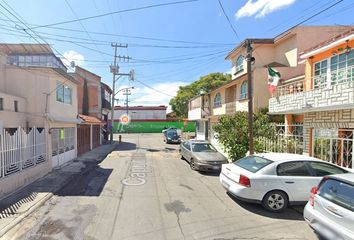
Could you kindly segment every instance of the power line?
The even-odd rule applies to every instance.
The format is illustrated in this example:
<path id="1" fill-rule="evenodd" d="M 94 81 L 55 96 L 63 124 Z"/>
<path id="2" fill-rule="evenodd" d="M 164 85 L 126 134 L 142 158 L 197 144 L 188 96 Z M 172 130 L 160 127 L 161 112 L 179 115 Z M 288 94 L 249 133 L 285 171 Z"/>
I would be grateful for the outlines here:
<path id="1" fill-rule="evenodd" d="M 110 33 L 104 32 L 88 31 L 90 34 L 101 35 L 117 37 L 129 38 L 154 41 L 168 42 L 181 43 L 190 44 L 211 45 L 234 45 L 234 43 L 224 43 L 204 42 L 190 41 L 178 40 L 170 39 L 158 38 L 139 36 L 133 35 L 129 35 Z M 65 31 L 76 32 L 74 33 L 80 32 L 85 33 L 85 31 L 77 29 L 67 28 L 62 27 L 48 26 L 47 28 Z M 30 24 L 28 25 L 33 26 L 40 26 L 42 25 Z M 0 19 L 1 20 L 6 22 L 10 20 L 8 20 L 1 18 Z"/>
<path id="2" fill-rule="evenodd" d="M 71 23 L 79 21 L 83 21 L 96 18 L 102 17 L 106 16 L 120 13 L 129 12 L 147 9 L 165 6 L 181 4 L 199 1 L 200 0 L 184 0 L 186 1 L 171 2 L 167 3 L 163 3 L 134 8 L 117 11 L 91 16 L 77 19 L 59 22 L 50 24 L 42 25 L 34 27 L 28 28 L 25 30 L 29 30 L 46 27 L 59 25 Z"/>
<path id="3" fill-rule="evenodd" d="M 175 97 L 166 93 L 156 89 L 148 85 L 143 82 L 136 79 L 134 80 L 137 82 L 138 82 L 148 88 L 154 91 L 167 96 L 170 97 Z"/>
<path id="4" fill-rule="evenodd" d="M 99 50 L 98 46 L 97 45 L 94 41 L 91 36 L 88 32 L 87 30 L 81 21 L 82 20 L 79 20 L 77 15 L 72 7 L 69 3 L 68 0 L 65 0 L 66 3 L 72 12 L 75 17 L 78 21 L 83 29 L 86 33 L 87 35 L 94 44 L 97 51 L 98 50 Z M 101 53 L 100 53 L 104 60 L 107 60 L 103 54 Z"/>
<path id="5" fill-rule="evenodd" d="M 239 40 L 240 41 L 241 41 L 239 36 L 236 30 L 230 20 L 224 9 L 223 4 L 222 6 L 221 0 L 218 0 L 220 6 L 224 15 L 228 22 L 230 26 L 230 27 L 234 33 L 235 35 Z"/>

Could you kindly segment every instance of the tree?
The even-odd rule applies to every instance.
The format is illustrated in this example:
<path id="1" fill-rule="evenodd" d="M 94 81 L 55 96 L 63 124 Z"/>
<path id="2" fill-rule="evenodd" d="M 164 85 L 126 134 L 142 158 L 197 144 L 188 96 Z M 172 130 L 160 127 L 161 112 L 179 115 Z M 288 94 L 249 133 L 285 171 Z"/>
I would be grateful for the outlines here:
<path id="1" fill-rule="evenodd" d="M 87 81 L 88 80 L 84 79 L 83 92 L 83 96 L 82 109 L 82 113 L 85 115 L 89 115 L 89 99 L 88 88 Z"/>
<path id="2" fill-rule="evenodd" d="M 218 140 L 221 143 L 231 159 L 234 161 L 239 159 L 245 156 L 249 148 L 248 127 L 248 112 L 237 112 L 233 115 L 226 115 L 219 118 L 219 122 L 214 126 L 214 130 L 216 131 Z M 254 121 L 254 139 L 257 139 L 259 137 L 271 137 L 274 133 L 274 131 L 268 115 L 261 111 L 258 112 L 253 115 Z M 262 151 L 262 150 L 257 142 L 255 142 L 255 151 Z"/>
<path id="3" fill-rule="evenodd" d="M 172 106 L 172 110 L 175 112 L 178 117 L 187 117 L 188 111 L 188 102 L 193 98 L 199 95 L 201 91 L 208 92 L 232 80 L 230 74 L 225 74 L 217 72 L 218 73 L 212 73 L 205 76 L 200 77 L 200 79 L 188 85 L 184 86 L 180 86 L 176 96 L 170 100 L 170 105 Z"/>

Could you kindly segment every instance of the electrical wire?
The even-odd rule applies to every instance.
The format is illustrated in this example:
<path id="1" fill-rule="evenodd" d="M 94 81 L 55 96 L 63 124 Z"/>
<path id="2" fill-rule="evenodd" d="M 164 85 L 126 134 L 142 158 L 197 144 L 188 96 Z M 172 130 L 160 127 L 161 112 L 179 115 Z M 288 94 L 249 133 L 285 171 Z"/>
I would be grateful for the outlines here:
<path id="1" fill-rule="evenodd" d="M 54 23 L 27 28 L 26 30 L 31 30 L 40 28 L 53 26 L 71 23 L 75 22 L 88 20 L 91 19 L 98 18 L 106 16 L 120 13 L 129 12 L 147 9 L 159 7 L 174 5 L 200 1 L 198 0 L 186 0 L 184 1 L 173 2 L 163 3 L 157 4 L 140 7 L 116 11 L 102 14 L 87 17 L 71 20 Z"/>
<path id="2" fill-rule="evenodd" d="M 221 0 L 218 0 L 220 7 L 221 8 L 224 15 L 228 22 L 230 27 L 239 41 L 241 41 L 239 36 L 236 30 L 230 20 L 228 16 L 225 11 L 223 6 Z"/>

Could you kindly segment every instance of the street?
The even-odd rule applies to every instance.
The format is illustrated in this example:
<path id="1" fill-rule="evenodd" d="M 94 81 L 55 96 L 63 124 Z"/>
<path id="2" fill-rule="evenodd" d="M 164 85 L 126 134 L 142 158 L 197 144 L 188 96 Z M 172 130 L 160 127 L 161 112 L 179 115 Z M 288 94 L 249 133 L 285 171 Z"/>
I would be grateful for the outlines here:
<path id="1" fill-rule="evenodd" d="M 178 151 L 179 145 L 165 144 L 162 139 L 162 134 L 124 134 L 122 138 L 122 142 L 117 149 L 107 156 L 99 165 L 67 185 L 41 207 L 5 235 L 4 239 L 120 239 L 124 240 L 143 239 L 230 239 L 317 239 L 315 234 L 303 220 L 301 208 L 289 208 L 285 212 L 278 214 L 267 212 L 260 206 L 241 202 L 230 197 L 219 183 L 218 174 L 199 173 L 191 170 L 187 162 L 181 160 Z M 117 134 L 114 139 L 119 139 Z"/>

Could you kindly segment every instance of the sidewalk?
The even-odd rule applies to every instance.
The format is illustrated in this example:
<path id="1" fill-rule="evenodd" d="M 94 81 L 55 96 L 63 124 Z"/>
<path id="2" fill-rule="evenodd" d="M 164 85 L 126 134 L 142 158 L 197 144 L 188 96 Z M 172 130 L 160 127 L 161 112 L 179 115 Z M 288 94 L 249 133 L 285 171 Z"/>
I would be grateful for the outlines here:
<path id="1" fill-rule="evenodd" d="M 89 152 L 84 154 L 64 165 L 59 169 L 55 169 L 44 177 L 17 191 L 0 201 L 0 238 L 13 227 L 30 214 L 49 199 L 57 192 L 72 181 L 75 177 L 86 173 L 89 171 L 102 161 L 110 153 L 118 146 L 116 142 L 114 145 L 108 144 L 102 145 Z"/>

